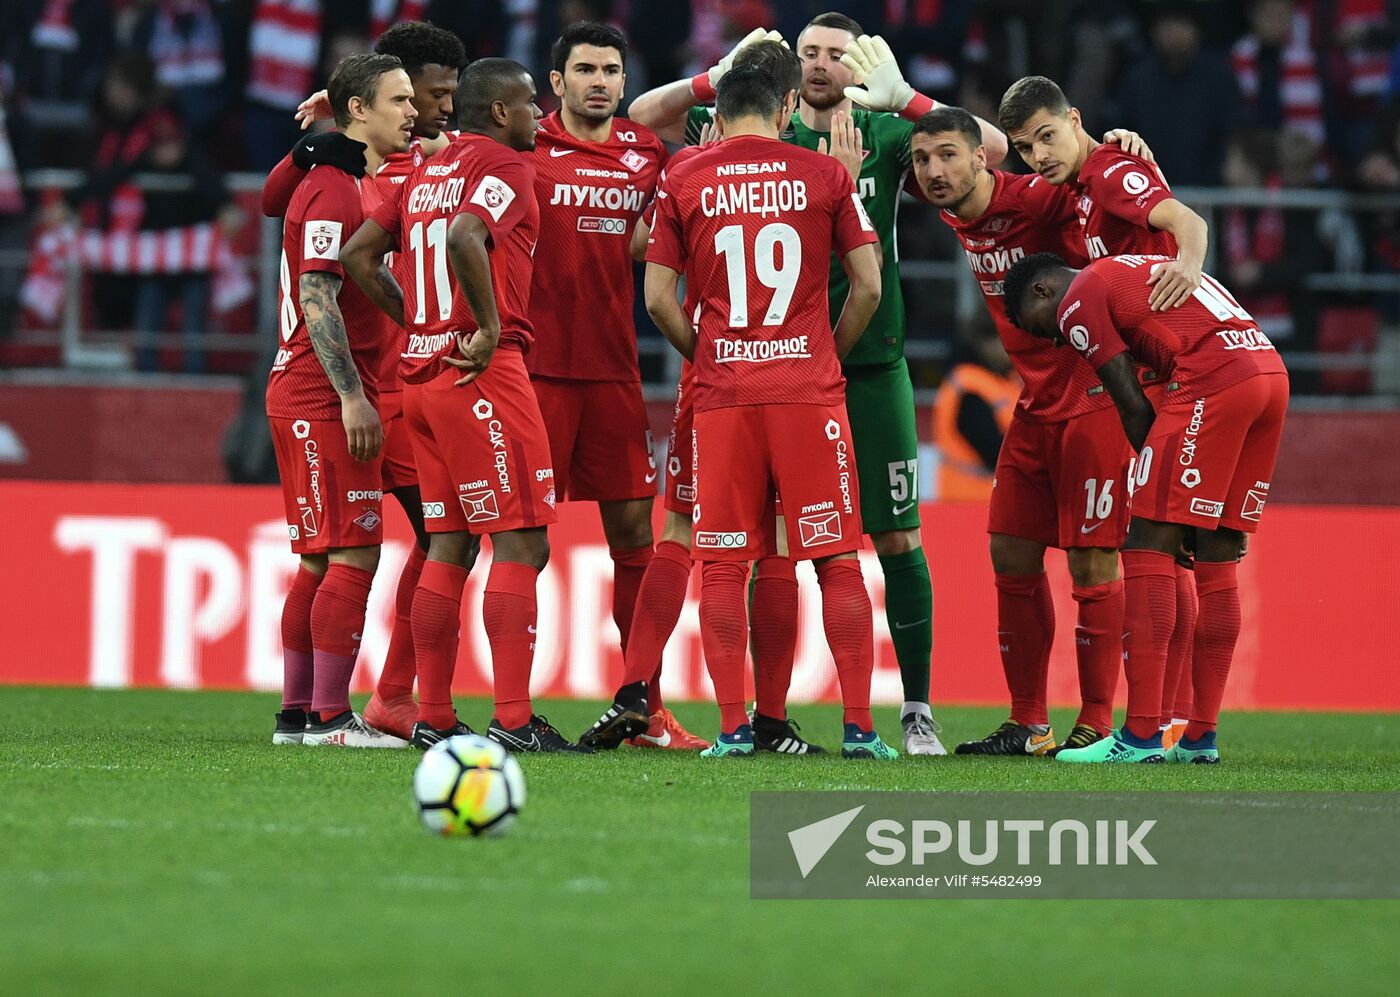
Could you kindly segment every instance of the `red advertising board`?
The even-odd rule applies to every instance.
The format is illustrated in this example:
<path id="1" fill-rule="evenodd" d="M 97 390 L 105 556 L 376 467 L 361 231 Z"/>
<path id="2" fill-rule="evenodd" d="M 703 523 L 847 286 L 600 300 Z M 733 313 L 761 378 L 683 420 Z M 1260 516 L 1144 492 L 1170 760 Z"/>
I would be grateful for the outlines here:
<path id="1" fill-rule="evenodd" d="M 197 688 L 272 689 L 280 686 L 279 617 L 283 594 L 295 568 L 277 490 L 268 487 L 77 484 L 0 481 L 0 505 L 6 526 L 0 593 L 5 619 L 0 683 Z M 1243 628 L 1226 704 L 1234 708 L 1400 710 L 1400 522 L 1400 508 L 1271 506 L 1241 571 Z M 539 585 L 540 633 L 532 691 L 539 696 L 602 697 L 611 691 L 622 669 L 610 604 L 611 561 L 592 505 L 570 505 L 551 534 L 552 557 Z M 984 507 L 934 503 L 924 507 L 924 540 L 934 570 L 935 622 L 934 703 L 997 704 L 1007 699 L 995 645 L 994 595 L 986 548 Z M 837 700 L 836 676 L 822 635 L 819 594 L 810 567 L 799 569 L 802 599 L 792 701 Z M 391 620 L 393 588 L 409 542 L 406 523 L 390 502 L 386 549 L 374 588 L 356 687 L 367 689 L 381 666 Z M 490 651 L 478 620 L 489 552 L 484 551 L 464 598 L 461 651 L 455 687 L 466 694 L 488 691 Z M 698 633 L 695 578 L 690 599 L 667 654 L 665 689 L 671 698 L 709 698 Z M 1051 677 L 1052 702 L 1077 702 L 1073 646 L 1074 609 L 1062 557 L 1053 551 L 1049 558 L 1058 618 Z M 882 581 L 875 558 L 866 551 L 866 579 L 876 606 L 875 701 L 896 704 L 903 695 L 884 617 Z"/>

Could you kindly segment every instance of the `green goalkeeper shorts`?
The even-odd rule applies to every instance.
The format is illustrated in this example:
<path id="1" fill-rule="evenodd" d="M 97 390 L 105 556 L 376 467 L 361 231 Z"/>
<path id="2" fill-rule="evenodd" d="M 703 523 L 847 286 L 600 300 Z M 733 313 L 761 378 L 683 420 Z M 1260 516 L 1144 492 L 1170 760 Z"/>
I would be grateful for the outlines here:
<path id="1" fill-rule="evenodd" d="M 903 357 L 886 365 L 845 367 L 847 407 L 857 462 L 863 530 L 868 534 L 914 529 L 920 527 L 918 481 L 918 439 L 913 391 L 907 365 Z"/>

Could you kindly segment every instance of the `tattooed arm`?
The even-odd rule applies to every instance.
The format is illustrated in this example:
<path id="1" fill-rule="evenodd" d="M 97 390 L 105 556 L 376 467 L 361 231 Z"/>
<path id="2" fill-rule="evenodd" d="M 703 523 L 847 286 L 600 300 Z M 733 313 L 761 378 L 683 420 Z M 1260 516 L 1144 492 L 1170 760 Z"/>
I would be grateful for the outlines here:
<path id="1" fill-rule="evenodd" d="M 402 290 L 383 261 L 385 254 L 397 248 L 393 236 L 372 219 L 368 219 L 359 228 L 341 250 L 339 260 L 346 273 L 361 289 L 371 301 L 401 327 L 406 326 L 403 307 L 404 302 Z"/>
<path id="2" fill-rule="evenodd" d="M 366 461 L 378 455 L 383 445 L 383 431 L 378 414 L 368 401 L 349 346 L 343 317 L 338 306 L 337 297 L 341 284 L 339 276 L 325 272 L 311 271 L 300 276 L 300 304 L 311 344 L 332 386 L 340 397 L 343 422 L 351 455 L 357 460 Z"/>

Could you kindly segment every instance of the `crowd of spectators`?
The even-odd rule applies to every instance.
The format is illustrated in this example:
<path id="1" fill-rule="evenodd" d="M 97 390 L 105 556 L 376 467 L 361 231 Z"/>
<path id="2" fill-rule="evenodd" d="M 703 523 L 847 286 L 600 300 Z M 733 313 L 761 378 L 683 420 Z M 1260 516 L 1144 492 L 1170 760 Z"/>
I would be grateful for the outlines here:
<path id="1" fill-rule="evenodd" d="M 292 111 L 343 55 L 362 50 L 396 19 L 426 18 L 457 32 L 472 57 L 503 53 L 537 69 L 544 103 L 547 46 L 564 23 L 583 18 L 613 21 L 630 37 L 628 96 L 707 66 L 753 26 L 777 27 L 790 39 L 830 0 L 223 0 L 7 0 L 0 8 L 0 254 L 24 244 L 34 224 L 78 217 L 87 226 L 135 233 L 208 224 L 230 239 L 241 221 L 219 176 L 226 171 L 266 172 L 296 140 Z M 1093 130 L 1125 125 L 1145 136 L 1175 186 L 1333 187 L 1400 192 L 1400 0 L 851 0 L 836 6 L 891 42 L 910 82 L 930 95 L 994 119 L 998 97 L 1012 80 L 1034 71 L 1059 79 Z M 1391 214 L 1351 220 L 1353 233 L 1338 219 L 1262 208 L 1232 211 L 1216 222 L 1226 276 L 1284 339 L 1310 320 L 1298 299 L 1299 274 L 1336 265 L 1339 254 L 1358 256 L 1364 269 L 1400 270 L 1400 233 Z M 207 273 L 167 274 L 140 291 L 119 287 L 94 294 L 101 323 L 164 327 L 168 304 L 180 300 L 187 333 L 200 325 L 210 296 Z M 41 168 L 83 169 L 87 181 L 46 202 L 20 187 L 17 172 Z M 164 172 L 189 178 L 181 195 L 144 192 L 128 182 L 131 172 Z M 0 264 L 0 315 L 12 315 L 17 279 Z M 155 365 L 154 353 L 142 347 L 141 366 Z M 192 352 L 184 367 L 198 371 L 203 361 Z"/>

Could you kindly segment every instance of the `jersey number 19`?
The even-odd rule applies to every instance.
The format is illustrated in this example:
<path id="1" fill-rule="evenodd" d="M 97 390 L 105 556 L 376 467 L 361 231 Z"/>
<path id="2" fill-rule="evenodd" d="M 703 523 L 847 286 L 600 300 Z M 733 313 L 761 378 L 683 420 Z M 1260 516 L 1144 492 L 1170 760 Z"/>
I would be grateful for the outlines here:
<path id="1" fill-rule="evenodd" d="M 770 223 L 758 231 L 753 242 L 754 274 L 760 284 L 774 291 L 761 325 L 775 326 L 783 324 L 792 301 L 801 266 L 801 238 L 793 227 L 783 223 Z M 715 252 L 725 257 L 729 302 L 729 327 L 734 328 L 750 327 L 748 292 L 748 280 L 743 226 L 731 225 L 723 228 L 714 236 Z"/>

